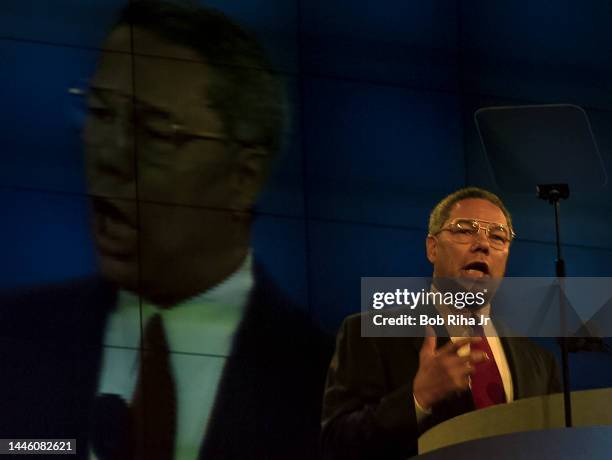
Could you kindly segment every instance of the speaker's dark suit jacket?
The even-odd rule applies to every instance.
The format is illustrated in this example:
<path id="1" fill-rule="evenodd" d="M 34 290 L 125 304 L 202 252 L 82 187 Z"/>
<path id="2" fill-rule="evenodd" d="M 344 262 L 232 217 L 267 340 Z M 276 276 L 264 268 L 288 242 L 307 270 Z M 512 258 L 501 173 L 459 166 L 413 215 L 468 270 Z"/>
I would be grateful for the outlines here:
<path id="1" fill-rule="evenodd" d="M 200 453 L 201 459 L 278 459 L 317 459 L 321 398 L 326 369 L 333 350 L 333 340 L 320 332 L 299 308 L 294 308 L 259 269 L 256 281 L 222 376 L 209 426 Z M 98 277 L 50 287 L 23 290 L 0 295 L 0 393 L 3 397 L 0 413 L 0 438 L 77 438 L 77 458 L 85 458 L 91 446 L 94 399 L 96 394 L 102 354 L 101 344 L 107 317 L 116 304 L 116 290 Z"/>
<path id="2" fill-rule="evenodd" d="M 402 460 L 417 454 L 417 442 L 419 434 L 424 430 L 443 421 L 474 409 L 471 393 L 466 392 L 446 400 L 432 408 L 432 413 L 419 428 L 417 423 L 413 399 L 412 383 L 419 367 L 419 354 L 423 341 L 423 337 L 393 337 L 375 338 L 361 337 L 361 315 L 354 315 L 347 318 L 342 325 L 337 338 L 336 350 L 329 368 L 324 398 L 322 420 L 322 433 L 323 455 L 325 459 L 378 460 Z M 551 354 L 524 338 L 500 338 L 511 372 L 515 399 L 547 394 L 561 391 L 556 363 Z M 438 337 L 438 347 L 450 339 Z"/>

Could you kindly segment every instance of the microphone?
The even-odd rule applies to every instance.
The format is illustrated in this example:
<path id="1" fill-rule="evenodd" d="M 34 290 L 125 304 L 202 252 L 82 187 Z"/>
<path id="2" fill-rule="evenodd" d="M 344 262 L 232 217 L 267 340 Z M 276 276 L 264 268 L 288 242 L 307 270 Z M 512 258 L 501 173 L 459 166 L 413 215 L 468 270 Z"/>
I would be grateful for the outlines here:
<path id="1" fill-rule="evenodd" d="M 130 416 L 130 410 L 124 399 L 114 394 L 100 394 L 95 399 L 92 414 L 92 419 L 91 442 L 93 450 L 99 460 L 106 460 L 122 458 L 130 447 L 130 433 L 131 429 Z"/>

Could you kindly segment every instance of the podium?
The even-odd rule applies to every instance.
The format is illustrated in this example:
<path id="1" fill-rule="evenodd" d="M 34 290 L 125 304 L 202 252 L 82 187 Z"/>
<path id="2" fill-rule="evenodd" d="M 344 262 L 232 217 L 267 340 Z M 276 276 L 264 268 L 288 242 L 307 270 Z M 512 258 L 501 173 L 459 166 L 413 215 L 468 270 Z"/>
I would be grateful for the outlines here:
<path id="1" fill-rule="evenodd" d="M 612 458 L 612 388 L 571 392 L 575 428 L 565 428 L 563 404 L 563 393 L 523 399 L 507 404 L 498 405 L 460 415 L 436 426 L 424 433 L 419 439 L 419 458 L 435 460 L 466 458 L 492 458 L 575 459 L 579 458 L 592 459 Z"/>

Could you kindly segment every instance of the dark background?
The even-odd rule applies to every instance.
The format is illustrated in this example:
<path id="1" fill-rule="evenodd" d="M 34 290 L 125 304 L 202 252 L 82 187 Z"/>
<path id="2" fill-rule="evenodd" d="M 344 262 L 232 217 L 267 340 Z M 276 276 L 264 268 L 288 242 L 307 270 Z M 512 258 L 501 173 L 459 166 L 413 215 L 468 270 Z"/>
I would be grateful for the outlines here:
<path id="1" fill-rule="evenodd" d="M 465 185 L 479 185 L 500 194 L 512 213 L 519 238 L 512 246 L 507 276 L 554 276 L 554 231 L 551 207 L 531 194 L 506 194 L 491 181 L 473 120 L 473 112 L 482 106 L 545 103 L 574 103 L 587 111 L 609 176 L 612 172 L 612 2 L 608 0 L 417 1 L 259 0 L 201 2 L 216 7 L 255 32 L 267 48 L 278 72 L 285 76 L 292 101 L 293 119 L 286 133 L 286 146 L 259 205 L 253 241 L 254 252 L 287 294 L 306 309 L 316 322 L 333 334 L 344 316 L 359 310 L 360 276 L 428 276 L 432 271 L 423 251 L 429 211 L 441 197 Z M 84 116 L 67 89 L 86 81 L 93 71 L 101 43 L 124 0 L 3 0 L 0 4 L 0 172 L 1 243 L 0 288 L 49 284 L 96 273 L 94 248 L 90 237 L 80 134 Z M 612 276 L 612 196 L 608 187 L 595 193 L 575 193 L 562 207 L 562 233 L 569 276 Z M 583 353 L 572 357 L 572 389 L 612 386 L 612 358 L 608 355 Z M 554 350 L 553 340 L 541 340 Z"/>

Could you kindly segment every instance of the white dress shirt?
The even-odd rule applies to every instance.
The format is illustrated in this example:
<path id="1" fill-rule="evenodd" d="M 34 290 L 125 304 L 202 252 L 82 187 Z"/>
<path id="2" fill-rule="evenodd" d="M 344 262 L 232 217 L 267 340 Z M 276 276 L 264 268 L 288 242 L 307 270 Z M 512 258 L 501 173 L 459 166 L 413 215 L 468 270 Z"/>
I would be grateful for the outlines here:
<path id="1" fill-rule="evenodd" d="M 252 274 L 252 259 L 250 253 L 238 270 L 220 284 L 169 309 L 162 309 L 142 301 L 142 324 L 145 325 L 150 317 L 157 313 L 161 315 L 169 347 L 171 368 L 175 381 L 177 401 L 177 426 L 174 458 L 178 460 L 196 460 L 202 444 L 226 359 L 230 352 L 233 337 L 239 325 L 254 282 Z M 132 293 L 120 290 L 117 307 L 108 319 L 105 332 L 103 357 L 98 387 L 98 394 L 106 393 L 119 395 L 128 403 L 132 400 L 138 378 L 141 313 L 139 297 Z M 96 456 L 90 451 L 90 459 L 97 460 Z"/>

